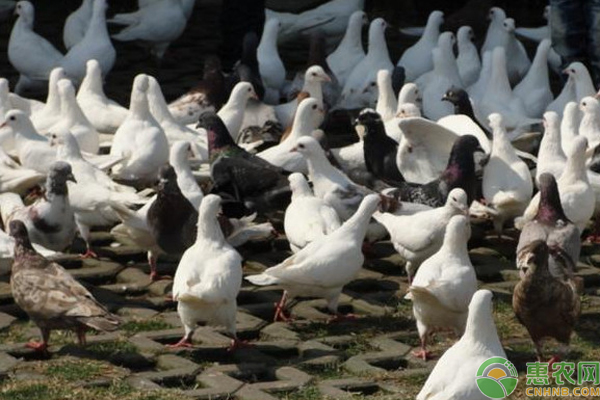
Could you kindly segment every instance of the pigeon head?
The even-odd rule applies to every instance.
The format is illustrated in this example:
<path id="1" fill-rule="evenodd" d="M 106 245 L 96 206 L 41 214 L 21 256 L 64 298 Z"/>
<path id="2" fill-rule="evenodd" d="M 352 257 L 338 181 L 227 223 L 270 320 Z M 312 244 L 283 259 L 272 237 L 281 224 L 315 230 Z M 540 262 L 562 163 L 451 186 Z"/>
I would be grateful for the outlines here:
<path id="1" fill-rule="evenodd" d="M 207 111 L 200 115 L 196 128 L 203 128 L 207 131 L 207 135 L 209 148 L 209 153 L 211 153 L 235 144 L 227 128 L 220 117 L 215 112 Z"/>
<path id="2" fill-rule="evenodd" d="M 598 115 L 600 112 L 600 103 L 598 100 L 591 96 L 587 96 L 582 99 L 579 104 L 579 109 L 585 114 L 594 114 Z"/>
<path id="3" fill-rule="evenodd" d="M 439 27 L 443 24 L 444 20 L 444 14 L 443 12 L 438 10 L 433 10 L 430 14 L 428 18 L 427 25 L 431 25 Z"/>
<path id="4" fill-rule="evenodd" d="M 331 78 L 320 65 L 314 65 L 306 70 L 305 75 L 305 80 L 313 82 L 331 82 Z"/>
<path id="5" fill-rule="evenodd" d="M 5 114 L 4 119 L 4 123 L 0 124 L 0 128 L 8 127 L 12 129 L 14 133 L 26 131 L 30 128 L 33 130 L 34 128 L 28 116 L 23 112 L 19 110 L 10 110 Z"/>
<path id="6" fill-rule="evenodd" d="M 21 246 L 25 248 L 32 249 L 32 245 L 31 245 L 27 229 L 24 223 L 20 220 L 12 220 L 9 224 L 9 234 L 16 242 L 17 246 Z"/>
<path id="7" fill-rule="evenodd" d="M 385 129 L 380 115 L 373 109 L 368 108 L 361 111 L 355 121 L 355 129 L 361 138 L 372 136 L 385 135 Z"/>
<path id="8" fill-rule="evenodd" d="M 521 274 L 526 276 L 538 273 L 548 272 L 548 262 L 549 250 L 548 246 L 544 240 L 536 240 L 523 248 L 520 253 L 525 254 L 523 263 L 521 266 Z"/>
<path id="9" fill-rule="evenodd" d="M 557 113 L 553 111 L 548 111 L 543 114 L 543 125 L 547 132 L 548 130 L 549 129 L 559 129 L 560 123 L 560 119 Z"/>
<path id="10" fill-rule="evenodd" d="M 399 104 L 396 116 L 398 118 L 420 117 L 421 113 L 417 105 L 416 105 L 412 103 Z"/>
<path id="11" fill-rule="evenodd" d="M 451 102 L 454 106 L 455 114 L 463 114 L 468 115 L 465 109 L 470 108 L 472 111 L 472 107 L 470 102 L 469 97 L 466 91 L 460 88 L 452 87 L 446 91 L 441 100 Z"/>
<path id="12" fill-rule="evenodd" d="M 403 85 L 399 93 L 398 98 L 399 105 L 409 103 L 420 104 L 422 101 L 422 97 L 419 89 L 417 85 L 411 82 L 410 82 Z"/>
<path id="13" fill-rule="evenodd" d="M 297 127 L 304 131 L 309 130 L 311 131 L 317 128 L 322 120 L 324 113 L 324 111 L 316 99 L 308 97 L 308 98 L 302 100 L 298 106 L 295 117 L 294 116 L 293 128 Z"/>
<path id="14" fill-rule="evenodd" d="M 208 218 L 216 218 L 221 211 L 221 198 L 217 195 L 213 194 L 209 194 L 204 197 L 200 206 L 199 212 L 201 217 Z"/>
<path id="15" fill-rule="evenodd" d="M 60 159 L 69 158 L 71 157 L 80 158 L 81 156 L 79 145 L 76 140 L 72 133 L 68 131 L 66 131 L 59 133 L 51 133 L 49 143 L 51 147 L 57 147 L 57 156 Z"/>
<path id="16" fill-rule="evenodd" d="M 549 173 L 544 173 L 540 175 L 539 180 L 540 200 L 538 210 L 535 219 L 537 221 L 554 225 L 561 221 L 564 225 L 569 221 L 565 214 L 563 209 L 557 184 L 555 177 Z"/>
<path id="17" fill-rule="evenodd" d="M 498 113 L 493 113 L 488 116 L 488 120 L 490 128 L 495 132 L 504 129 L 504 123 L 502 115 Z"/>
<path id="18" fill-rule="evenodd" d="M 233 98 L 234 102 L 235 102 L 243 106 L 245 105 L 247 101 L 251 98 L 258 99 L 257 95 L 251 83 L 243 81 L 236 84 L 233 89 L 230 96 L 230 102 Z"/>
<path id="19" fill-rule="evenodd" d="M 194 156 L 190 142 L 179 140 L 171 144 L 170 155 L 169 160 L 171 164 L 175 166 L 179 164 L 182 164 L 186 162 L 188 158 L 190 158 Z"/>
<path id="20" fill-rule="evenodd" d="M 297 196 L 310 195 L 311 191 L 308 183 L 306 179 L 303 174 L 299 173 L 293 173 L 289 175 L 288 180 L 290 184 L 290 188 L 292 192 L 292 197 Z"/>
<path id="21" fill-rule="evenodd" d="M 515 29 L 515 22 L 513 18 L 506 18 L 503 22 L 503 27 L 506 31 L 510 33 L 514 33 Z"/>
<path id="22" fill-rule="evenodd" d="M 159 180 L 158 185 L 158 191 L 163 193 L 175 191 L 180 191 L 177 182 L 177 175 L 174 169 L 170 164 L 166 164 L 160 168 L 158 176 Z"/>
<path id="23" fill-rule="evenodd" d="M 67 181 L 76 182 L 76 180 L 72 172 L 71 166 L 69 163 L 62 161 L 56 161 L 51 165 L 46 184 L 46 188 L 48 193 L 58 195 L 68 195 Z"/>
<path id="24" fill-rule="evenodd" d="M 91 59 L 86 62 L 86 74 L 93 74 L 97 76 L 101 76 L 101 68 L 99 62 L 95 59 Z"/>
<path id="25" fill-rule="evenodd" d="M 488 15 L 488 19 L 492 21 L 493 22 L 500 22 L 505 20 L 506 18 L 506 14 L 504 10 L 498 7 L 492 7 L 489 12 Z"/>
<path id="26" fill-rule="evenodd" d="M 14 14 L 18 15 L 24 21 L 32 25 L 34 21 L 35 15 L 35 11 L 33 5 L 29 1 L 20 1 L 16 3 L 15 7 Z"/>
<path id="27" fill-rule="evenodd" d="M 456 43 L 456 39 L 453 33 L 451 32 L 444 32 L 439 36 L 438 41 L 438 47 L 443 47 L 448 50 L 452 51 L 452 46 Z"/>
<path id="28" fill-rule="evenodd" d="M 133 85 L 133 89 L 136 91 L 143 92 L 143 93 L 147 92 L 147 91 L 149 87 L 149 83 L 148 76 L 145 74 L 138 74 L 134 79 Z"/>
<path id="29" fill-rule="evenodd" d="M 589 76 L 589 72 L 583 63 L 579 62 L 574 62 L 570 64 L 569 64 L 566 69 L 563 70 L 563 73 L 567 74 L 569 76 L 577 79 L 587 75 Z"/>
<path id="30" fill-rule="evenodd" d="M 459 214 L 468 215 L 469 210 L 468 199 L 466 192 L 460 188 L 455 188 L 450 191 L 446 200 L 446 206 L 451 208 Z"/>
<path id="31" fill-rule="evenodd" d="M 473 30 L 470 26 L 464 26 L 460 27 L 457 33 L 457 40 L 459 44 L 459 45 L 464 43 L 473 42 L 473 41 L 475 37 Z"/>
<path id="32" fill-rule="evenodd" d="M 481 147 L 477 138 L 471 135 L 465 135 L 458 138 L 452 147 L 449 160 L 447 166 L 440 179 L 443 181 L 448 189 L 452 189 L 458 187 L 464 189 L 467 194 L 468 198 L 467 204 L 470 204 L 476 194 L 477 184 L 477 169 L 485 159 L 485 152 Z M 478 161 L 476 166 L 476 158 Z"/>
<path id="33" fill-rule="evenodd" d="M 492 301 L 493 295 L 491 291 L 482 289 L 476 292 L 471 299 L 468 310 L 468 316 L 464 334 L 461 340 L 468 340 L 471 342 L 483 342 L 487 344 L 494 336 L 499 343 L 497 333 L 492 314 Z"/>
<path id="34" fill-rule="evenodd" d="M 314 138 L 310 136 L 305 136 L 298 139 L 295 146 L 289 151 L 293 152 L 296 151 L 308 158 L 315 155 L 320 153 L 323 154 L 323 150 L 321 146 L 318 141 Z"/>

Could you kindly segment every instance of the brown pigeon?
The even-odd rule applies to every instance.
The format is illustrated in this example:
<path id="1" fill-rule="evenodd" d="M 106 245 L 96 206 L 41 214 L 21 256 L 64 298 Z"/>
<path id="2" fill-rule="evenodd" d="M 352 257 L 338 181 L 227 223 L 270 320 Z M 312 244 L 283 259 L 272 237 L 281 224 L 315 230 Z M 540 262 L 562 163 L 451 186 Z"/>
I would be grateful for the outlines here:
<path id="1" fill-rule="evenodd" d="M 41 352 L 47 353 L 49 336 L 52 329 L 67 329 L 74 330 L 77 334 L 80 346 L 86 344 L 85 331 L 90 328 L 102 331 L 113 331 L 117 329 L 121 321 L 119 317 L 109 312 L 106 308 L 96 301 L 90 292 L 79 283 L 62 267 L 57 263 L 49 261 L 34 250 L 29 239 L 28 231 L 24 223 L 19 220 L 12 220 L 9 226 L 11 235 L 15 240 L 14 259 L 11 278 L 11 289 L 16 304 L 26 312 L 30 318 L 41 330 L 42 342 L 30 342 L 26 346 Z"/>

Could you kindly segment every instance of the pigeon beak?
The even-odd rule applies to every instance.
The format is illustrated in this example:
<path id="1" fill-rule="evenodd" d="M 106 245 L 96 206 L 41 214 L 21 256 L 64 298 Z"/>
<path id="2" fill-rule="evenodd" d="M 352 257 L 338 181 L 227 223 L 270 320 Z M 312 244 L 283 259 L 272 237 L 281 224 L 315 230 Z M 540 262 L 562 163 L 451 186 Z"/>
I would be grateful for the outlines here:
<path id="1" fill-rule="evenodd" d="M 258 100 L 258 96 L 257 96 L 256 92 L 252 92 L 251 96 L 249 97 L 256 100 Z"/>
<path id="2" fill-rule="evenodd" d="M 7 126 L 8 125 L 6 121 L 1 124 L 0 125 L 0 129 L 1 129 Z"/>
<path id="3" fill-rule="evenodd" d="M 289 151 L 290 153 L 295 152 L 299 151 L 298 150 L 296 146 L 292 147 Z"/>
<path id="4" fill-rule="evenodd" d="M 67 181 L 71 181 L 72 182 L 77 183 L 77 181 L 72 173 L 71 172 L 68 176 L 67 174 Z"/>
<path id="5" fill-rule="evenodd" d="M 463 215 L 467 216 L 468 218 L 469 214 L 469 207 L 465 205 L 466 206 L 463 206 L 459 209 L 462 211 Z"/>
<path id="6" fill-rule="evenodd" d="M 326 74 L 323 79 L 324 79 L 325 82 L 331 82 L 332 80 L 330 76 Z"/>
<path id="7" fill-rule="evenodd" d="M 445 94 L 444 94 L 441 99 L 441 101 L 449 101 L 449 99 L 447 95 Z"/>

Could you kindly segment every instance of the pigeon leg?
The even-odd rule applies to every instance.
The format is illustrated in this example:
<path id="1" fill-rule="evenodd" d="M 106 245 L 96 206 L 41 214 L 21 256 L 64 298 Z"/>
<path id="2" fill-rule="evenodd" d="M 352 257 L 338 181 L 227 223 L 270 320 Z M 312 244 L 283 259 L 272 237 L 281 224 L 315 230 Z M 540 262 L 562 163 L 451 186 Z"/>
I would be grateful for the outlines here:
<path id="1" fill-rule="evenodd" d="M 148 261 L 150 268 L 150 277 L 153 282 L 160 280 L 170 279 L 170 277 L 164 276 L 162 276 L 158 274 L 156 269 L 157 261 L 157 257 L 152 251 L 148 252 Z"/>
<path id="2" fill-rule="evenodd" d="M 291 316 L 285 314 L 285 305 L 287 298 L 287 291 L 284 291 L 280 300 L 275 306 L 276 307 L 275 309 L 274 322 L 282 321 L 283 322 L 288 322 L 291 320 Z"/>
<path id="3" fill-rule="evenodd" d="M 535 341 L 536 353 L 538 361 L 539 362 L 544 362 L 543 352 L 542 345 L 542 341 L 540 340 L 536 342 Z"/>
<path id="4" fill-rule="evenodd" d="M 87 344 L 86 335 L 86 328 L 84 327 L 78 327 L 76 331 L 77 336 L 79 345 L 81 346 L 85 346 Z"/>
<path id="5" fill-rule="evenodd" d="M 419 351 L 416 351 L 412 352 L 412 355 L 418 358 L 422 358 L 425 361 L 432 358 L 432 353 L 426 350 L 427 342 L 427 335 L 424 335 L 421 339 L 421 347 Z"/>
<path id="6" fill-rule="evenodd" d="M 82 237 L 86 244 L 86 252 L 80 255 L 82 259 L 93 258 L 98 258 L 97 254 L 91 250 L 90 239 L 91 239 L 90 234 L 90 230 L 89 226 L 83 224 L 77 221 L 76 222 L 77 226 L 79 230 L 81 237 Z"/>
<path id="7" fill-rule="evenodd" d="M 47 353 L 48 351 L 48 343 L 50 334 L 50 330 L 46 328 L 40 328 L 41 333 L 42 337 L 42 342 L 35 342 L 37 341 L 28 342 L 25 346 L 34 350 L 37 352 L 43 353 Z"/>
<path id="8" fill-rule="evenodd" d="M 237 336 L 232 339 L 231 344 L 227 349 L 228 352 L 232 352 L 242 348 L 246 348 L 254 346 L 247 341 L 238 339 Z"/>
<path id="9" fill-rule="evenodd" d="M 184 336 L 180 341 L 174 344 L 167 345 L 168 348 L 173 348 L 171 349 L 180 348 L 193 348 L 193 344 L 191 343 L 191 339 L 186 336 Z"/>
<path id="10" fill-rule="evenodd" d="M 87 244 L 87 249 L 85 253 L 81 254 L 81 258 L 84 259 L 92 258 L 96 259 L 99 258 L 97 254 L 92 250 L 91 249 L 89 244 Z"/>

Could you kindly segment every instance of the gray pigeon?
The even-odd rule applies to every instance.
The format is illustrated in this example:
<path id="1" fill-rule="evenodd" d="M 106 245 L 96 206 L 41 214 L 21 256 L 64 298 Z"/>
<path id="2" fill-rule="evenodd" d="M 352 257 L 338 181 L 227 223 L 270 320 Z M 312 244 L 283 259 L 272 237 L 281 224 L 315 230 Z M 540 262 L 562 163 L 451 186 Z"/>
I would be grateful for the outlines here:
<path id="1" fill-rule="evenodd" d="M 574 262 L 570 265 L 575 266 L 580 254 L 581 243 L 579 230 L 566 216 L 563 210 L 556 181 L 553 175 L 545 173 L 539 177 L 540 197 L 540 205 L 535 218 L 523 227 L 517 247 L 517 266 L 521 271 L 527 265 L 531 244 L 537 241 L 544 241 L 551 250 L 549 260 L 549 269 L 552 275 L 563 280 L 572 279 L 575 270 L 567 270 L 563 267 L 564 263 L 558 262 L 555 253 L 564 253 Z"/>

